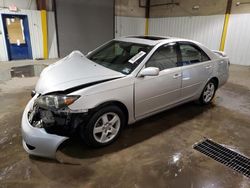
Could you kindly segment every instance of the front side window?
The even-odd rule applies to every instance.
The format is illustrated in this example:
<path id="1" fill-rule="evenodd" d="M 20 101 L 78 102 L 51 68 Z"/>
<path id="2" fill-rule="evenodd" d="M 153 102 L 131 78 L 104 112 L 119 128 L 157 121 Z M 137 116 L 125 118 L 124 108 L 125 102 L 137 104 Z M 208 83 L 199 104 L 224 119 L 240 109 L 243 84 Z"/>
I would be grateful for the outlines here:
<path id="1" fill-rule="evenodd" d="M 186 65 L 193 64 L 201 62 L 209 61 L 210 60 L 208 56 L 202 50 L 195 46 L 190 44 L 180 44 L 180 50 L 182 58 L 182 65 Z"/>
<path id="2" fill-rule="evenodd" d="M 107 68 L 120 72 L 124 74 L 130 74 L 141 62 L 152 48 L 152 47 L 147 45 L 128 42 L 116 41 L 112 41 L 108 43 L 108 44 L 97 50 L 88 55 L 87 58 Z"/>
<path id="3" fill-rule="evenodd" d="M 146 62 L 146 67 L 155 67 L 159 68 L 160 71 L 166 69 L 173 68 L 178 66 L 178 59 L 177 55 L 176 44 L 170 44 L 162 47 L 159 47 L 151 57 L 147 63 Z"/>

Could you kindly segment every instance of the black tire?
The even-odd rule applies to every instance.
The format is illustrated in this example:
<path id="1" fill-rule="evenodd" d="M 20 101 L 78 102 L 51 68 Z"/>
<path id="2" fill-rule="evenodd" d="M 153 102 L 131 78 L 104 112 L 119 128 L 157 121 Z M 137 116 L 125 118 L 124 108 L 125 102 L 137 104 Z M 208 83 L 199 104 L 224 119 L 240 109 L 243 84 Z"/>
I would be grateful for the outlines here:
<path id="1" fill-rule="evenodd" d="M 119 136 L 121 133 L 122 129 L 126 124 L 126 117 L 123 111 L 118 107 L 114 105 L 109 105 L 111 106 L 105 106 L 101 108 L 92 115 L 87 124 L 81 127 L 81 132 L 80 130 L 81 137 L 85 143 L 87 145 L 91 147 L 100 147 L 108 145 L 115 141 Z M 104 143 L 98 142 L 94 135 L 94 129 L 96 125 L 100 120 L 101 117 L 108 113 L 112 113 L 118 115 L 119 119 L 120 117 L 119 130 L 113 138 L 109 141 Z"/>
<path id="2" fill-rule="evenodd" d="M 202 105 L 206 105 L 211 103 L 215 95 L 217 89 L 217 85 L 215 81 L 214 80 L 210 80 L 206 85 L 203 90 L 199 99 L 199 103 Z M 205 92 L 210 88 L 207 88 L 212 86 L 213 88 L 213 93 L 209 95 L 212 95 L 206 99 L 205 96 Z"/>

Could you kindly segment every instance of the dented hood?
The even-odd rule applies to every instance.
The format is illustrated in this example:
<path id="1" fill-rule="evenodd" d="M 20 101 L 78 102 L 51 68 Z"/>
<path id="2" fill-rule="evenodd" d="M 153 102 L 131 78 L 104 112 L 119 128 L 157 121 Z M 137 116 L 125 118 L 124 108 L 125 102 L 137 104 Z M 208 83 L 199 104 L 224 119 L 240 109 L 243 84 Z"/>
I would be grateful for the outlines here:
<path id="1" fill-rule="evenodd" d="M 95 83 L 101 81 L 125 76 L 124 74 L 117 72 L 97 64 L 90 60 L 85 57 L 82 53 L 78 51 L 71 52 L 71 54 L 57 62 L 49 66 L 43 70 L 36 86 L 36 92 L 43 94 L 49 93 L 57 91 L 62 91 L 82 85 L 86 84 Z"/>

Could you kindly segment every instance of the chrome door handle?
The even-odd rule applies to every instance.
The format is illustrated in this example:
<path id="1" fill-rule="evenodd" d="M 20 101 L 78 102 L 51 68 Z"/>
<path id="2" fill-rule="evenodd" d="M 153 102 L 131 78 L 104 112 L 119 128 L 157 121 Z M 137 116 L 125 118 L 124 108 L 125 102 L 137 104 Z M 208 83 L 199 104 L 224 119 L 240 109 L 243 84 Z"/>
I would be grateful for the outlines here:
<path id="1" fill-rule="evenodd" d="M 176 74 L 172 77 L 175 79 L 179 78 L 180 76 L 181 78 L 181 74 Z"/>

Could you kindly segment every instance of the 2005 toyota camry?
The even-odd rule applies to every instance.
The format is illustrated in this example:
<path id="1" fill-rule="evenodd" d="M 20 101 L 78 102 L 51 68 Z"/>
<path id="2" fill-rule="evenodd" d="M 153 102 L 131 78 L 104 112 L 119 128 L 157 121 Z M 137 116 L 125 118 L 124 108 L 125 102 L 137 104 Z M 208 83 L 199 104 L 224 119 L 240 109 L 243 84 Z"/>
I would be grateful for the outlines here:
<path id="1" fill-rule="evenodd" d="M 75 133 L 79 132 L 86 145 L 96 147 L 107 145 L 114 141 L 120 134 L 124 126 L 164 110 L 190 101 L 197 100 L 202 104 L 207 104 L 211 102 L 217 89 L 227 81 L 229 60 L 223 52 L 212 51 L 199 43 L 189 40 L 167 37 L 145 36 L 132 36 L 115 39 L 101 46 L 86 56 L 76 50 L 66 57 L 44 69 L 34 91 L 32 93 L 32 98 L 25 108 L 22 119 L 23 146 L 29 154 L 54 158 L 59 145 Z"/>

